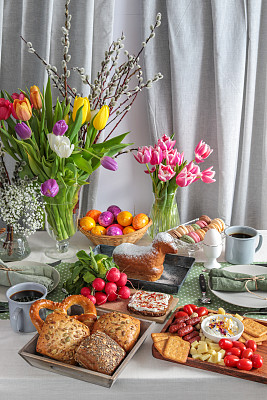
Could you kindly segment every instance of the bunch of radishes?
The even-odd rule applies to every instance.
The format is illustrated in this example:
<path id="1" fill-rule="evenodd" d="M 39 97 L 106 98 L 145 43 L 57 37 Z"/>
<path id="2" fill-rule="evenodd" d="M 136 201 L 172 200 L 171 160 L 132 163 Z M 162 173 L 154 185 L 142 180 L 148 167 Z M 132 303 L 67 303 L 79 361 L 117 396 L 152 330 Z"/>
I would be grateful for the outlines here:
<path id="1" fill-rule="evenodd" d="M 81 290 L 81 294 L 90 299 L 94 304 L 99 305 L 104 305 L 107 301 L 110 302 L 115 301 L 119 298 L 124 299 L 128 299 L 130 296 L 130 289 L 126 286 L 127 280 L 127 276 L 125 272 L 120 272 L 118 268 L 112 267 L 106 274 L 105 279 L 97 277 L 91 284 L 93 289 L 93 295 L 91 287 L 83 287 Z"/>

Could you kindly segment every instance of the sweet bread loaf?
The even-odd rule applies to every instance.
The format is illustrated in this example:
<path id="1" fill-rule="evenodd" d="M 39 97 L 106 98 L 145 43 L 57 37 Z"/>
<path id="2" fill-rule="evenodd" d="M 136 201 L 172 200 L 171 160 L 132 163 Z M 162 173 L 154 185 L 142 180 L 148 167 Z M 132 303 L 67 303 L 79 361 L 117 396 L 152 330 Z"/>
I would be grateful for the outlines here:
<path id="1" fill-rule="evenodd" d="M 163 272 L 164 268 L 163 264 L 165 259 L 165 255 L 168 253 L 176 254 L 178 251 L 174 240 L 172 236 L 165 232 L 162 232 L 157 235 L 150 246 L 141 246 L 129 243 L 123 243 L 115 248 L 113 252 L 113 258 L 119 269 L 125 272 L 129 278 L 139 279 L 149 281 L 155 281 L 159 279 Z"/>
<path id="2" fill-rule="evenodd" d="M 97 331 L 97 332 L 86 338 L 82 341 L 75 354 L 75 359 L 82 367 L 102 373 L 106 374 L 111 375 L 121 362 L 126 354 L 122 347 L 118 345 L 115 341 L 103 332 Z"/>
<path id="3" fill-rule="evenodd" d="M 101 331 L 105 333 L 113 339 L 127 352 L 131 350 L 135 344 L 139 336 L 140 332 L 140 322 L 137 318 L 118 312 L 112 312 L 101 315 L 95 323 L 93 327 L 92 333 L 99 331 Z"/>
<path id="4" fill-rule="evenodd" d="M 76 349 L 84 338 L 90 335 L 90 330 L 86 325 L 79 321 L 66 315 L 64 313 L 55 311 L 47 316 L 41 331 L 37 342 L 36 351 L 42 354 L 65 363 L 71 364 L 75 364 L 74 355 Z"/>

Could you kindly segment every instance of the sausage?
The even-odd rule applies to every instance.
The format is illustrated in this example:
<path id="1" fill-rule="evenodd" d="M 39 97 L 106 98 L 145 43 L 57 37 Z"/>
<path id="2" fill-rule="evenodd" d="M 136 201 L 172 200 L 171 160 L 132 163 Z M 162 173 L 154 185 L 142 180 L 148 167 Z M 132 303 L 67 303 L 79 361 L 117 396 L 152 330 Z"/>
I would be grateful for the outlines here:
<path id="1" fill-rule="evenodd" d="M 174 319 L 178 322 L 184 322 L 189 319 L 189 316 L 184 316 L 180 317 L 176 319 Z"/>
<path id="2" fill-rule="evenodd" d="M 184 340 L 188 340 L 194 337 L 199 336 L 199 332 L 195 330 L 192 331 L 192 332 L 184 336 L 183 337 Z"/>
<path id="3" fill-rule="evenodd" d="M 181 322 L 177 324 L 172 324 L 169 328 L 169 332 L 172 333 L 176 332 L 183 327 L 187 326 L 186 325 L 184 322 Z"/>
<path id="4" fill-rule="evenodd" d="M 193 331 L 193 326 L 191 325 L 187 325 L 184 327 L 180 328 L 177 332 L 178 336 L 182 337 L 188 334 Z"/>
<path id="5" fill-rule="evenodd" d="M 196 336 L 192 338 L 187 340 L 189 343 L 193 343 L 195 341 L 200 341 L 201 339 L 201 337 L 200 336 Z"/>
<path id="6" fill-rule="evenodd" d="M 186 320 L 186 324 L 189 325 L 193 325 L 191 326 L 197 325 L 200 321 L 200 317 L 194 317 L 194 318 Z"/>

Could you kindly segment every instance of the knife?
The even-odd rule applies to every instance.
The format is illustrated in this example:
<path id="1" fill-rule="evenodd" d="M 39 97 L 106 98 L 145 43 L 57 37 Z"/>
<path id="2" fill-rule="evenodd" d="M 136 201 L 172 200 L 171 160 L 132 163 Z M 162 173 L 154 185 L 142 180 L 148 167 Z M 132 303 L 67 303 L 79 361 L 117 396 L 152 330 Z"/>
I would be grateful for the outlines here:
<path id="1" fill-rule="evenodd" d="M 267 306 L 266 308 L 252 309 L 246 310 L 230 309 L 226 309 L 226 312 L 233 314 L 237 314 L 242 315 L 250 313 L 251 314 L 266 314 L 267 316 Z"/>

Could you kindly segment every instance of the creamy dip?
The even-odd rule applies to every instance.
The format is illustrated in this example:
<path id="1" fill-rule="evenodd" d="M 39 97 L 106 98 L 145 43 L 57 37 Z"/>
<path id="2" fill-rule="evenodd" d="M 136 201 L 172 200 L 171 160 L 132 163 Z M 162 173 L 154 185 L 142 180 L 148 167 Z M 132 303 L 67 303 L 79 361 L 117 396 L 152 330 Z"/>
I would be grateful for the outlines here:
<path id="1" fill-rule="evenodd" d="M 226 317 L 220 318 L 217 316 L 215 316 L 208 321 L 210 322 L 206 324 L 205 328 L 206 332 L 207 332 L 214 335 L 219 337 L 221 336 L 226 338 L 228 337 L 232 337 L 238 334 L 239 330 L 239 328 L 237 322 L 232 319 L 231 317 Z"/>

